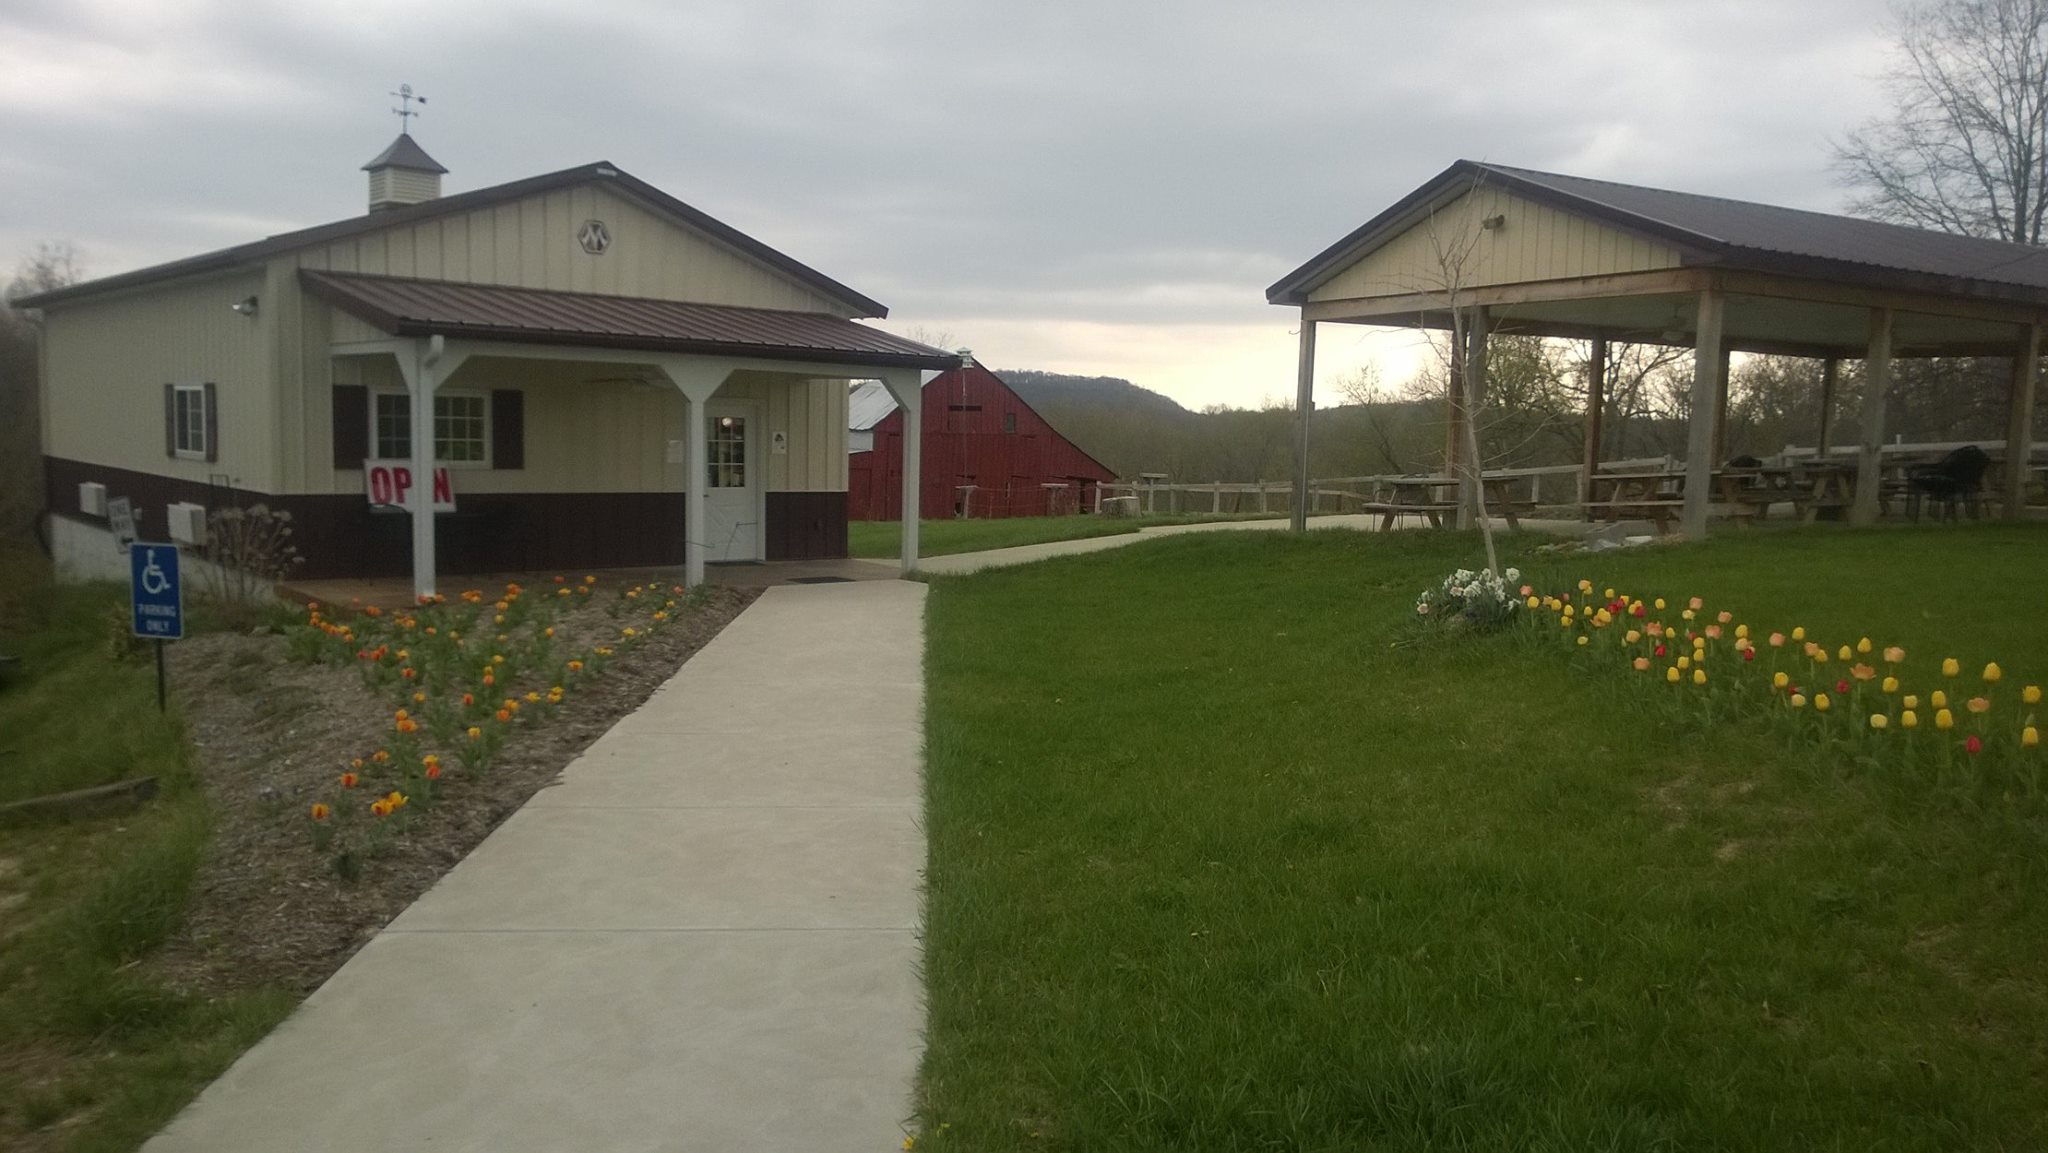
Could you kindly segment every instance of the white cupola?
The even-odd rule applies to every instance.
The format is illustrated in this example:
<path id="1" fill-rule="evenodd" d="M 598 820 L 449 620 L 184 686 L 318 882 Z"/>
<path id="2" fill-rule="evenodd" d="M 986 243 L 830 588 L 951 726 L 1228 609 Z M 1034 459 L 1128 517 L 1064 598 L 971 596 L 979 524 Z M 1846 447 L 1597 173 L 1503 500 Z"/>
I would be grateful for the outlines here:
<path id="1" fill-rule="evenodd" d="M 369 209 L 373 212 L 402 207 L 438 198 L 441 194 L 441 176 L 448 170 L 432 158 L 406 133 L 402 132 L 391 145 L 362 168 L 368 173 Z"/>

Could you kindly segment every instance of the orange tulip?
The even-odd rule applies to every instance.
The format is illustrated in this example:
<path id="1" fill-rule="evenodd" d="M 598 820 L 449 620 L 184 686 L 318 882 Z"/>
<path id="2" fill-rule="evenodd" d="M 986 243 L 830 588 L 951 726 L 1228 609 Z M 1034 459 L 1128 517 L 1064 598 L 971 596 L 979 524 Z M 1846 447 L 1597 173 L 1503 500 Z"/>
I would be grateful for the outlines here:
<path id="1" fill-rule="evenodd" d="M 316 822 L 323 822 L 329 819 L 332 810 L 326 803 L 315 802 L 311 807 L 310 814 L 311 819 Z"/>

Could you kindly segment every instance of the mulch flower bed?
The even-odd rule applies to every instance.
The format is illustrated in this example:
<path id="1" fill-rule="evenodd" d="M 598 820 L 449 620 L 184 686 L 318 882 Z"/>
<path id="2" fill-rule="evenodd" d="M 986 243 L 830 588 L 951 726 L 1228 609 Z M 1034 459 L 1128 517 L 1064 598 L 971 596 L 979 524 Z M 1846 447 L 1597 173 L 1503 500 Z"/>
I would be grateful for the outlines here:
<path id="1" fill-rule="evenodd" d="M 172 678 L 218 820 L 184 927 L 150 965 L 176 986 L 202 992 L 270 984 L 309 992 L 624 714 L 631 711 L 757 596 L 757 591 L 647 584 L 610 587 L 594 578 L 559 577 L 545 585 L 474 591 L 399 611 L 312 604 L 279 631 L 201 636 L 172 647 Z"/>

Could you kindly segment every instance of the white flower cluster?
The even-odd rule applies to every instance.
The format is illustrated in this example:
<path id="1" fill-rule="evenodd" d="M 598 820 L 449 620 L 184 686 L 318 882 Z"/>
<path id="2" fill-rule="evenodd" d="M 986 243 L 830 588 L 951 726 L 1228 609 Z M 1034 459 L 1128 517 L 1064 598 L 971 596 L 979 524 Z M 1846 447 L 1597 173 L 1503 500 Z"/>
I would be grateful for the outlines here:
<path id="1" fill-rule="evenodd" d="M 1522 605 L 1521 598 L 1511 584 L 1520 580 L 1521 573 L 1515 568 L 1509 568 L 1498 574 L 1483 570 L 1458 569 L 1444 579 L 1438 587 L 1424 591 L 1416 603 L 1416 612 L 1419 616 L 1443 619 L 1463 619 L 1475 624 L 1494 625 L 1506 622 Z"/>

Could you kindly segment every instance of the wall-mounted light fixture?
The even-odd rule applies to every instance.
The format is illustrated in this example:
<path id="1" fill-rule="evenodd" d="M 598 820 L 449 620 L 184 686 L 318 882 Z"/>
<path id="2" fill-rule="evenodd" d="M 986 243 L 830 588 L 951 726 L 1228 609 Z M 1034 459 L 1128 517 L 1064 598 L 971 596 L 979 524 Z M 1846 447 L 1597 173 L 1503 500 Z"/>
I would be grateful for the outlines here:
<path id="1" fill-rule="evenodd" d="M 258 311 L 258 296 L 251 295 L 231 304 L 231 310 L 245 317 L 255 317 Z"/>

